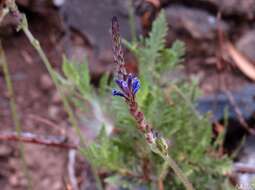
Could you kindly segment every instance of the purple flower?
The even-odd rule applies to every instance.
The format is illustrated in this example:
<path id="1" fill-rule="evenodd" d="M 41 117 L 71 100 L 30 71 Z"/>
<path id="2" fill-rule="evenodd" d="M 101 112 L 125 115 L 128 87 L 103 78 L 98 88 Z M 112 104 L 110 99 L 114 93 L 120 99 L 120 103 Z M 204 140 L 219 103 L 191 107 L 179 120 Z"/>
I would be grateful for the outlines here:
<path id="1" fill-rule="evenodd" d="M 113 96 L 117 96 L 124 97 L 126 99 L 128 99 L 135 96 L 135 95 L 138 91 L 140 87 L 140 83 L 137 77 L 136 77 L 131 74 L 129 74 L 126 80 L 119 79 L 115 80 L 115 81 L 118 86 L 120 90 L 113 89 L 112 94 Z"/>
<path id="2" fill-rule="evenodd" d="M 114 96 L 118 96 L 125 97 L 125 95 L 121 92 L 115 89 L 112 90 L 112 95 Z"/>

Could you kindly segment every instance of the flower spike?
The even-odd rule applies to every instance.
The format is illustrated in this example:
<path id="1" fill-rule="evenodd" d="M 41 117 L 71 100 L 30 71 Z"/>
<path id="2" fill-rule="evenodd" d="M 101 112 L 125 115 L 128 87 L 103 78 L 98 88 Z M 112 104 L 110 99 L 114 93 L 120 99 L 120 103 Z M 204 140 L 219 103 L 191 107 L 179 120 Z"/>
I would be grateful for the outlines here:
<path id="1" fill-rule="evenodd" d="M 139 109 L 135 96 L 140 88 L 140 82 L 137 77 L 131 74 L 127 74 L 126 70 L 124 66 L 124 58 L 122 49 L 121 44 L 121 40 L 119 32 L 119 25 L 116 17 L 113 17 L 112 22 L 112 32 L 113 52 L 114 62 L 117 67 L 117 73 L 116 71 L 117 78 L 115 81 L 119 88 L 119 90 L 113 89 L 112 94 L 116 96 L 124 97 L 127 104 L 129 108 L 130 113 L 136 121 L 138 130 L 143 134 L 145 138 L 148 145 L 150 146 L 151 150 L 159 155 L 168 162 L 168 163 L 173 169 L 177 176 L 181 179 L 187 190 L 194 190 L 191 183 L 188 180 L 182 173 L 175 162 L 172 159 L 168 153 L 168 146 L 164 138 L 157 133 L 147 122 L 143 113 Z"/>
<path id="2" fill-rule="evenodd" d="M 113 48 L 112 46 L 114 62 L 116 67 L 116 77 L 119 79 L 125 79 L 125 78 L 127 74 L 126 70 L 124 66 L 125 63 L 124 58 L 123 50 L 121 44 L 121 39 L 119 29 L 119 25 L 118 20 L 116 16 L 115 15 L 112 19 L 112 40 Z"/>
<path id="3" fill-rule="evenodd" d="M 134 96 L 140 88 L 140 83 L 138 79 L 136 78 L 134 78 L 132 84 L 132 90 Z"/>
<path id="4" fill-rule="evenodd" d="M 140 83 L 137 77 L 131 77 L 131 75 L 126 79 L 128 80 L 115 80 L 115 81 L 119 88 L 121 90 L 119 91 L 115 89 L 112 92 L 113 96 L 119 96 L 123 97 L 127 99 L 131 99 L 135 97 L 136 94 L 140 87 Z"/>

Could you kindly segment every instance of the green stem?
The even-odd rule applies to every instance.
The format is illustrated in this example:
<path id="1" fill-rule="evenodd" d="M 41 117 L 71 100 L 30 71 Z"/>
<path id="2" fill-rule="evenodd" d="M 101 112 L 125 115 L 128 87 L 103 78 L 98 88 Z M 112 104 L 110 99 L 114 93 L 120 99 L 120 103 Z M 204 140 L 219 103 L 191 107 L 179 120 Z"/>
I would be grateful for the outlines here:
<path id="1" fill-rule="evenodd" d="M 129 23 L 131 35 L 132 43 L 136 43 L 137 39 L 136 40 L 136 35 L 135 16 L 134 9 L 132 4 L 132 0 L 129 0 L 128 3 L 128 9 L 129 19 Z"/>
<path id="2" fill-rule="evenodd" d="M 187 190 L 194 190 L 193 186 L 192 185 L 189 181 L 188 179 L 183 173 L 177 164 L 172 158 L 170 155 L 166 155 L 160 154 L 161 156 L 168 164 L 173 170 L 178 178 L 180 179 Z"/>
<path id="3" fill-rule="evenodd" d="M 14 123 L 15 129 L 15 131 L 18 133 L 16 134 L 20 134 L 22 130 L 19 116 L 17 112 L 17 110 L 14 93 L 12 81 L 10 75 L 9 68 L 6 59 L 4 51 L 0 40 L 0 65 L 2 65 L 4 76 L 7 88 L 8 95 L 10 99 L 10 104 L 12 119 Z M 24 148 L 24 144 L 22 143 L 19 144 L 19 150 L 22 164 L 22 169 L 28 181 L 28 188 L 31 190 L 32 188 L 32 182 L 28 171 L 26 162 L 25 157 Z"/>
<path id="4" fill-rule="evenodd" d="M 19 27 L 25 34 L 31 44 L 37 52 L 42 60 L 48 71 L 57 89 L 57 90 L 60 94 L 61 99 L 63 103 L 65 109 L 68 115 L 69 123 L 70 121 L 71 125 L 75 130 L 78 135 L 82 145 L 85 145 L 85 140 L 78 126 L 76 119 L 74 115 L 71 107 L 69 104 L 67 99 L 63 93 L 55 76 L 54 71 L 49 61 L 40 44 L 38 40 L 34 38 L 34 37 L 30 30 L 29 30 L 26 16 L 23 13 L 22 15 L 22 19 Z"/>
<path id="5" fill-rule="evenodd" d="M 76 119 L 74 115 L 71 107 L 69 104 L 67 99 L 63 93 L 59 84 L 55 76 L 54 71 L 49 61 L 40 44 L 38 40 L 34 38 L 34 37 L 30 30 L 29 30 L 26 16 L 23 13 L 22 18 L 20 25 L 20 28 L 25 34 L 31 44 L 37 52 L 42 60 L 48 71 L 59 93 L 65 109 L 68 115 L 69 122 L 70 122 L 72 127 L 75 129 L 76 133 L 79 137 L 81 143 L 85 148 L 85 140 L 79 127 L 78 126 Z M 96 184 L 98 188 L 98 189 L 102 190 L 103 189 L 99 178 L 97 174 L 96 170 L 94 166 L 92 166 L 92 171 L 94 175 L 96 180 Z"/>
<path id="6" fill-rule="evenodd" d="M 166 177 L 169 167 L 169 166 L 168 162 L 165 161 L 162 166 L 161 173 L 160 171 L 159 179 L 164 180 L 165 176 Z"/>

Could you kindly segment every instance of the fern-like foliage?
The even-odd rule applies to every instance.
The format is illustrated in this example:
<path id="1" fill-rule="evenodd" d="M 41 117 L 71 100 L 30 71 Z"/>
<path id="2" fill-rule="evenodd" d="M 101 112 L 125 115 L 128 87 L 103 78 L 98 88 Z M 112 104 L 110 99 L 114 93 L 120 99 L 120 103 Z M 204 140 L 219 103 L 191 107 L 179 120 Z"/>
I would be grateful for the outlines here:
<path id="1" fill-rule="evenodd" d="M 145 47 L 144 49 L 140 49 L 141 55 L 142 53 L 141 60 L 144 62 L 141 62 L 145 64 L 146 62 L 152 67 L 154 66 L 159 56 L 159 51 L 160 51 L 164 48 L 165 42 L 165 38 L 167 34 L 167 29 L 168 29 L 166 20 L 163 10 L 159 15 L 157 19 L 153 23 L 151 32 L 149 34 L 149 38 L 147 38 L 143 41 L 145 41 Z"/>
<path id="2" fill-rule="evenodd" d="M 213 136 L 210 121 L 205 117 L 197 114 L 193 106 L 198 93 L 197 87 L 196 83 L 174 82 L 170 81 L 162 86 L 162 77 L 166 71 L 174 69 L 178 63 L 182 61 L 185 52 L 184 43 L 177 41 L 169 48 L 165 47 L 165 39 L 167 32 L 167 24 L 164 12 L 161 12 L 153 24 L 148 38 L 143 38 L 137 43 L 133 44 L 126 42 L 125 43 L 136 56 L 139 63 L 139 77 L 141 80 L 141 88 L 137 94 L 137 100 L 145 115 L 150 124 L 160 132 L 168 139 L 170 148 L 169 152 L 179 164 L 186 175 L 191 181 L 197 190 L 222 190 L 231 189 L 224 175 L 228 170 L 231 162 L 227 156 L 216 156 L 217 150 L 212 141 Z M 109 78 L 105 76 L 101 79 L 99 88 L 95 90 L 90 84 L 87 63 L 78 65 L 69 61 L 65 60 L 63 64 L 63 70 L 66 78 L 59 76 L 61 83 L 73 92 L 68 95 L 74 95 L 72 99 L 81 109 L 85 102 L 76 101 L 75 94 L 77 93 L 85 99 L 83 101 L 92 103 L 96 101 L 100 106 L 101 111 L 109 116 L 112 120 L 116 132 L 110 134 L 106 132 L 106 124 L 102 122 L 102 128 L 96 140 L 81 151 L 84 156 L 95 166 L 100 170 L 107 171 L 109 176 L 105 182 L 130 189 L 134 189 L 139 186 L 146 187 L 146 189 L 159 189 L 158 185 L 158 181 L 162 180 L 164 185 L 164 190 L 181 190 L 183 187 L 178 179 L 174 176 L 173 172 L 164 167 L 163 161 L 156 155 L 151 153 L 145 142 L 144 137 L 136 130 L 134 120 L 130 115 L 124 102 L 117 98 L 111 99 L 108 82 Z M 82 117 L 86 117 L 85 113 Z"/>
<path id="3" fill-rule="evenodd" d="M 123 160 L 119 160 L 120 155 L 124 153 L 123 152 L 119 150 L 119 147 L 115 145 L 107 135 L 107 134 L 104 127 L 103 126 L 97 138 L 94 143 L 90 145 L 87 149 L 82 149 L 81 151 L 84 156 L 94 165 L 98 167 L 98 166 L 106 168 L 107 170 L 116 171 L 121 171 L 120 169 L 125 167 Z"/>

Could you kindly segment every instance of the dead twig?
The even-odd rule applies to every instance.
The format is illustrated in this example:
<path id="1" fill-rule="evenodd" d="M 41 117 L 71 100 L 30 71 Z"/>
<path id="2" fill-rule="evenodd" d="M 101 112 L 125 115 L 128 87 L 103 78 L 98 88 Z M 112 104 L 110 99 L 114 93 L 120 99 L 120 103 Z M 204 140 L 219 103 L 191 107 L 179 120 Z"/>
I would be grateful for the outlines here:
<path id="1" fill-rule="evenodd" d="M 58 129 L 58 126 L 51 121 L 47 119 L 37 115 L 32 114 L 28 114 L 27 117 L 31 119 L 42 123 L 49 126 L 50 127 Z"/>
<path id="2" fill-rule="evenodd" d="M 233 106 L 234 110 L 237 115 L 237 117 L 239 121 L 239 122 L 243 128 L 247 130 L 249 133 L 254 135 L 255 133 L 255 131 L 250 128 L 244 118 L 243 115 L 240 110 L 234 99 L 233 95 L 227 90 L 225 89 L 223 89 L 223 91 L 226 95 L 229 100 L 231 105 Z"/>
<path id="3" fill-rule="evenodd" d="M 229 42 L 228 41 L 225 45 L 225 47 L 227 50 L 230 56 L 234 61 L 237 66 L 243 74 L 247 75 L 246 76 L 254 81 L 255 79 L 255 68 L 251 62 L 244 56 Z"/>
<path id="4" fill-rule="evenodd" d="M 37 144 L 55 147 L 67 149 L 78 149 L 78 145 L 73 144 L 69 144 L 65 143 L 65 138 L 57 136 L 49 136 L 45 137 L 26 132 L 23 132 L 19 134 L 15 132 L 3 132 L 5 133 L 0 133 L 0 141 L 14 141 L 28 143 Z"/>
<path id="5" fill-rule="evenodd" d="M 223 65 L 224 61 L 224 56 L 222 52 L 227 51 L 229 55 L 233 60 L 239 69 L 248 77 L 254 80 L 255 80 L 255 67 L 237 50 L 236 49 L 229 41 L 225 39 L 225 36 L 219 24 L 218 25 L 217 30 L 218 34 L 219 52 L 217 55 L 217 61 L 218 59 L 217 68 L 221 74 L 224 68 L 225 70 L 232 67 L 226 67 L 229 65 Z M 241 112 L 232 95 L 226 88 L 226 82 L 227 78 L 222 80 L 222 77 L 219 77 L 219 81 L 218 79 L 219 84 L 223 84 L 223 91 L 226 95 L 229 100 L 230 103 L 233 107 L 239 121 L 239 122 L 243 128 L 247 130 L 250 134 L 255 134 L 255 131 L 251 129 L 250 128 L 244 118 L 242 113 Z M 221 18 L 221 13 L 218 13 L 217 18 L 218 24 Z"/>
<path id="6" fill-rule="evenodd" d="M 46 125 L 50 127 L 58 130 L 61 134 L 62 135 L 66 137 L 66 133 L 65 129 L 60 128 L 58 125 L 48 119 L 45 118 L 37 115 L 32 114 L 28 114 L 27 117 L 35 121 L 37 121 Z"/>
<path id="7" fill-rule="evenodd" d="M 248 165 L 240 164 L 236 164 L 234 167 L 234 172 L 237 173 L 246 173 L 255 174 L 255 167 L 251 165 L 250 166 Z"/>

